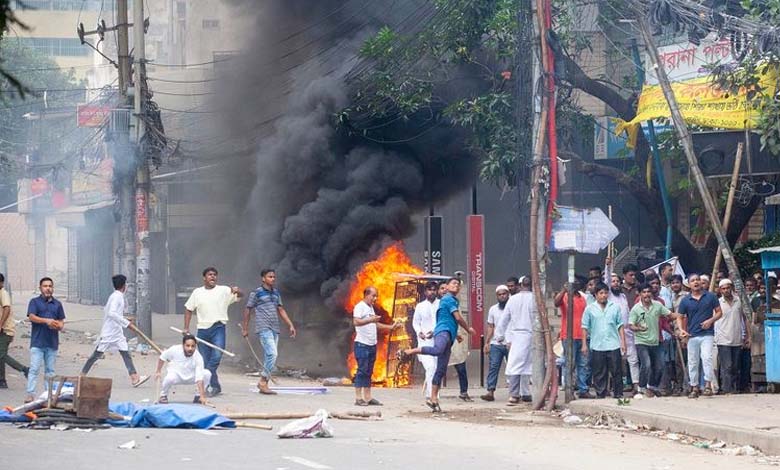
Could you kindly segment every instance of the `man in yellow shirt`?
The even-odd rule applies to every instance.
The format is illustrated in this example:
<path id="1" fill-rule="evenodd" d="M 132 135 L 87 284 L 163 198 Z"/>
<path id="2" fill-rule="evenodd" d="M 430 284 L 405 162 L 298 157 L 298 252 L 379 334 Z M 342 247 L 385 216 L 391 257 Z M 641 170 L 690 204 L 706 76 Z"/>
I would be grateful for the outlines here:
<path id="1" fill-rule="evenodd" d="M 13 358 L 7 354 L 11 342 L 13 341 L 15 333 L 15 322 L 11 310 L 12 303 L 10 296 L 4 287 L 4 275 L 0 272 L 0 370 L 0 389 L 4 389 L 8 388 L 5 376 L 5 365 L 7 364 L 18 371 L 23 373 L 26 379 L 30 368 L 24 366 Z"/>
<path id="2" fill-rule="evenodd" d="M 184 331 L 188 333 L 193 312 L 197 315 L 197 338 L 202 339 L 225 349 L 226 343 L 226 335 L 225 326 L 228 322 L 228 307 L 244 295 L 237 286 L 230 287 L 217 285 L 218 270 L 213 267 L 207 267 L 203 272 L 203 286 L 194 290 L 185 305 L 184 326 Z M 206 345 L 198 344 L 199 352 L 203 358 L 206 369 L 211 372 L 209 393 L 212 397 L 221 394 L 221 386 L 218 380 L 217 370 L 223 353 Z"/>

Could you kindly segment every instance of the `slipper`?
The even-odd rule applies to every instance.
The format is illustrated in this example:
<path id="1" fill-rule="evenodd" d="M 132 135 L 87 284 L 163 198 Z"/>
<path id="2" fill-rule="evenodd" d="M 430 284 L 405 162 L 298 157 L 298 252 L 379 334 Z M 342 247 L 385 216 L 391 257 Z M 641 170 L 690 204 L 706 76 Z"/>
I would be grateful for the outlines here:
<path id="1" fill-rule="evenodd" d="M 354 406 L 368 406 L 368 404 L 365 400 L 361 399 L 357 399 L 354 404 L 356 405 Z"/>
<path id="2" fill-rule="evenodd" d="M 507 403 L 507 406 L 516 406 L 520 403 L 520 399 L 519 398 L 515 398 L 513 397 L 512 399 L 511 397 Z"/>
<path id="3" fill-rule="evenodd" d="M 440 403 L 433 403 L 432 410 L 433 413 L 441 413 L 443 412 L 439 404 Z"/>
<path id="4" fill-rule="evenodd" d="M 157 400 L 157 404 L 168 404 L 169 402 L 167 397 L 166 396 L 162 396 Z"/>
<path id="5" fill-rule="evenodd" d="M 430 399 L 427 399 L 425 403 L 427 406 L 433 410 L 435 410 L 436 406 L 435 402 L 434 404 Z"/>
<path id="6" fill-rule="evenodd" d="M 149 375 L 143 375 L 139 377 L 138 381 L 132 384 L 133 387 L 136 388 L 148 381 L 150 377 Z"/>
<path id="7" fill-rule="evenodd" d="M 473 402 L 473 399 L 467 394 L 461 394 L 457 397 L 460 399 L 465 402 Z"/>
<path id="8" fill-rule="evenodd" d="M 367 402 L 366 401 L 367 405 L 372 406 L 383 406 L 383 404 L 381 402 L 374 398 L 373 398 Z"/>

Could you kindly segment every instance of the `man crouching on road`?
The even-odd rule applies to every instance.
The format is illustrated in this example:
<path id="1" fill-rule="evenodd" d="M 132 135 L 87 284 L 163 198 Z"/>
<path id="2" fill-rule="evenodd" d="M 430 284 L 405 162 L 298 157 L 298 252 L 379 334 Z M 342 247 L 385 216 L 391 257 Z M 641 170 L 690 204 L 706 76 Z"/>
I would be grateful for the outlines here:
<path id="1" fill-rule="evenodd" d="M 169 391 L 174 385 L 185 384 L 196 384 L 196 393 L 192 402 L 207 405 L 205 385 L 211 379 L 211 372 L 204 368 L 204 361 L 197 349 L 197 340 L 192 334 L 183 334 L 182 344 L 169 347 L 159 357 L 155 376 L 156 380 L 160 380 L 163 364 L 168 363 L 167 373 L 162 383 L 162 391 L 157 403 L 167 404 Z"/>

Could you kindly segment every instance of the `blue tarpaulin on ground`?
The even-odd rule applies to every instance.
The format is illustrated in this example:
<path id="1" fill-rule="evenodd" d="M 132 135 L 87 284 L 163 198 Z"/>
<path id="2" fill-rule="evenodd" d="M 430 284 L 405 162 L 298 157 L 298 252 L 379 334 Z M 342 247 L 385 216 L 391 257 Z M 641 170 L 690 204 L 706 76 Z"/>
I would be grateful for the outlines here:
<path id="1" fill-rule="evenodd" d="M 0 409 L 0 422 L 27 422 L 32 421 L 28 417 L 22 414 L 21 415 L 17 414 L 13 414 L 6 410 Z"/>
<path id="2" fill-rule="evenodd" d="M 178 403 L 143 407 L 131 402 L 119 402 L 109 404 L 110 411 L 129 418 L 125 420 L 112 420 L 106 421 L 113 426 L 123 426 L 147 428 L 183 428 L 206 429 L 217 427 L 234 428 L 236 423 L 211 409 L 199 405 Z"/>

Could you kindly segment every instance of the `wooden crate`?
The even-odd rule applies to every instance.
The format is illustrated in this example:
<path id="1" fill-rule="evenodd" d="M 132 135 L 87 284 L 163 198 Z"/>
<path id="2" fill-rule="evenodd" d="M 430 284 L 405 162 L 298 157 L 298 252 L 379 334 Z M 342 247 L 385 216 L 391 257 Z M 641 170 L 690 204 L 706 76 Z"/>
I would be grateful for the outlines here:
<path id="1" fill-rule="evenodd" d="M 74 407 L 77 417 L 81 418 L 102 419 L 107 419 L 109 414 L 108 406 L 111 394 L 112 384 L 112 379 L 79 376 L 75 392 L 74 403 Z"/>

